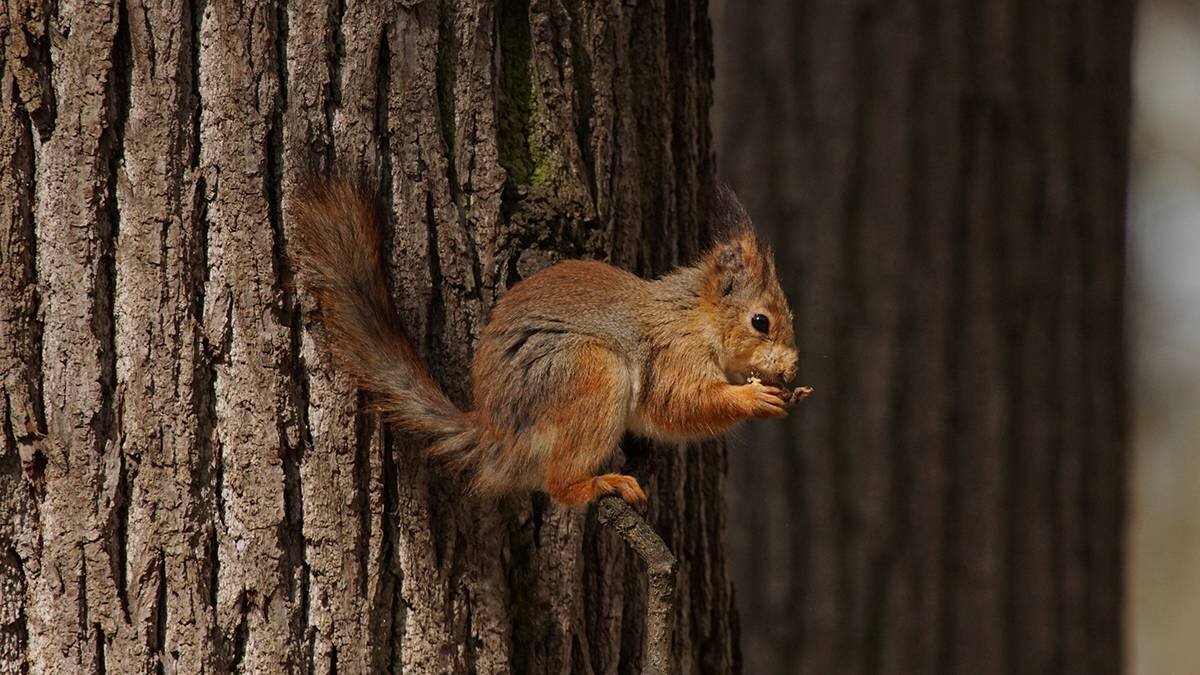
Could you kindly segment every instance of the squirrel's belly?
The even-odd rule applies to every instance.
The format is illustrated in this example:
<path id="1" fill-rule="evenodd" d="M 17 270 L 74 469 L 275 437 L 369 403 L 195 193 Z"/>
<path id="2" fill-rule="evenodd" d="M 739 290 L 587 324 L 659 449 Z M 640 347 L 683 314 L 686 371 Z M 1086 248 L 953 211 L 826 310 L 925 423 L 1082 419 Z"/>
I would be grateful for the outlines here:
<path id="1" fill-rule="evenodd" d="M 630 388 L 627 406 L 625 427 L 627 432 L 642 437 L 648 437 L 649 435 L 646 421 L 639 411 L 639 404 L 641 391 L 642 377 L 641 368 L 635 364 L 630 364 L 628 372 L 629 388 Z"/>
<path id="2" fill-rule="evenodd" d="M 628 432 L 639 437 L 650 438 L 656 437 L 649 425 L 642 415 L 633 409 L 628 417 L 626 428 Z"/>
<path id="3" fill-rule="evenodd" d="M 647 414 L 641 407 L 641 393 L 642 377 L 640 367 L 633 366 L 630 370 L 632 383 L 626 419 L 626 431 L 638 437 L 667 442 L 683 442 L 700 438 L 696 436 L 686 436 L 668 432 L 653 422 L 653 413 Z"/>
<path id="4" fill-rule="evenodd" d="M 653 423 L 652 419 L 640 409 L 638 391 L 639 387 L 634 387 L 634 395 L 630 400 L 626 423 L 626 432 L 639 437 L 661 441 L 676 442 L 686 441 L 690 439 L 668 433 Z"/>

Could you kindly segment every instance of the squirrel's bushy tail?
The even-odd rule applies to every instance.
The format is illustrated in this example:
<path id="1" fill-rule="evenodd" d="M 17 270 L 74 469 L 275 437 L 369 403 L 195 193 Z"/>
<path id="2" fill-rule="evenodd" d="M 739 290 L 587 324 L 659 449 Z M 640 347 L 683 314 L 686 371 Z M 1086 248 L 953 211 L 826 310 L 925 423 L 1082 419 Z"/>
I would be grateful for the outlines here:
<path id="1" fill-rule="evenodd" d="M 466 413 L 458 409 L 438 387 L 405 335 L 387 288 L 382 261 L 383 230 L 378 211 L 372 198 L 349 179 L 311 180 L 296 190 L 291 215 L 298 246 L 295 255 L 301 284 L 313 294 L 335 364 L 354 379 L 357 385 L 369 394 L 373 408 L 400 429 L 424 436 L 431 442 L 430 451 L 462 467 L 475 443 L 476 432 Z"/>

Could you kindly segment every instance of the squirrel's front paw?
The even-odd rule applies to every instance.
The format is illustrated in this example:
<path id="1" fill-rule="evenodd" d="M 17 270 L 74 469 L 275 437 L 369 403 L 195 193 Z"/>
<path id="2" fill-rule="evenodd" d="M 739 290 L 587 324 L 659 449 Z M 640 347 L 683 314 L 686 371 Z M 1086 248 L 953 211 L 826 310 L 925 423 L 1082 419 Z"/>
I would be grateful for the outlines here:
<path id="1" fill-rule="evenodd" d="M 745 399 L 749 415 L 758 418 L 782 417 L 787 415 L 788 398 L 789 392 L 774 386 L 766 385 L 754 380 L 739 387 Z"/>

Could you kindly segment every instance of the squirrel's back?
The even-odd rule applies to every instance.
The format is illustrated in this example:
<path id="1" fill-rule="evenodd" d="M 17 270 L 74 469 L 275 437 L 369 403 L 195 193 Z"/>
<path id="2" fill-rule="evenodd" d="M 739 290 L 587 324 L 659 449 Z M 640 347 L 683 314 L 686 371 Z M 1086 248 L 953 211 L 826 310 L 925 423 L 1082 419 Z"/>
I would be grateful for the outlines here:
<path id="1" fill-rule="evenodd" d="M 503 295 L 493 309 L 484 335 L 511 347 L 540 333 L 549 335 L 571 333 L 610 343 L 623 349 L 636 347 L 632 333 L 637 331 L 637 308 L 644 305 L 650 292 L 648 282 L 628 272 L 602 262 L 582 260 L 566 260 L 545 269 L 520 282 Z"/>
<path id="2" fill-rule="evenodd" d="M 636 309 L 649 293 L 647 282 L 625 271 L 598 261 L 567 260 L 542 270 L 514 286 L 493 307 L 473 364 L 473 379 L 477 396 L 476 405 L 487 405 L 488 401 L 479 399 L 485 388 L 480 384 L 508 381 L 517 376 L 534 386 L 554 375 L 549 371 L 560 353 L 585 344 L 609 349 L 635 360 L 642 347 Z"/>

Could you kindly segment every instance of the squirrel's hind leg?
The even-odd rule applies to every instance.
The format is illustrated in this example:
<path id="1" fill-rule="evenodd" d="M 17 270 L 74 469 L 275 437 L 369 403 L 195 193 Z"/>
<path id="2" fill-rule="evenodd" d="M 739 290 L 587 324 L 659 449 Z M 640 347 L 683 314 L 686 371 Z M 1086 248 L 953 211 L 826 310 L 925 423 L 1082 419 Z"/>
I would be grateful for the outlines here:
<path id="1" fill-rule="evenodd" d="M 620 356 L 601 346 L 591 345 L 580 349 L 574 360 L 574 368 L 557 401 L 549 407 L 553 439 L 545 465 L 545 482 L 547 490 L 554 501 L 569 506 L 586 503 L 606 494 L 617 494 L 632 504 L 645 504 L 646 495 L 634 477 L 617 473 L 595 474 L 599 469 L 611 459 L 624 432 L 632 387 L 631 376 Z"/>

